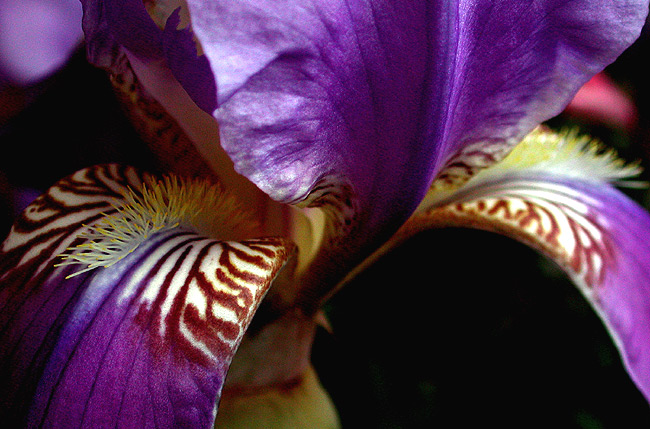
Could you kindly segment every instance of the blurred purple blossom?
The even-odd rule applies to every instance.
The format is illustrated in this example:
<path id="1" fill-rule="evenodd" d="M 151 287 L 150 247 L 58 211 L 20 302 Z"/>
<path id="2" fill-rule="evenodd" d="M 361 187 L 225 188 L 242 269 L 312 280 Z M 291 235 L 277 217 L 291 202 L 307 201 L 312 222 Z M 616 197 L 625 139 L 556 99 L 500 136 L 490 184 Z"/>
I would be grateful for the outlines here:
<path id="1" fill-rule="evenodd" d="M 17 85 L 29 85 L 45 78 L 64 65 L 83 38 L 81 23 L 82 12 L 80 2 L 76 0 L 0 0 L 0 89 L 8 84 Z"/>

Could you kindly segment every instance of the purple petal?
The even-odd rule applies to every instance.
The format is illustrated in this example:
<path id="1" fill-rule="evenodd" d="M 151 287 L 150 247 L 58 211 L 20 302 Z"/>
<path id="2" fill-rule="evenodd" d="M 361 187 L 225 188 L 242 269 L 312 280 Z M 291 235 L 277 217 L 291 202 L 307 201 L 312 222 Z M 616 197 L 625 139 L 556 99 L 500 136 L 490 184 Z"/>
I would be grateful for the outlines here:
<path id="1" fill-rule="evenodd" d="M 593 191 L 589 196 L 600 201 L 599 214 L 607 219 L 610 229 L 606 232 L 612 239 L 614 256 L 610 262 L 611 266 L 607 271 L 594 297 L 595 307 L 603 312 L 605 321 L 621 352 L 624 361 L 632 378 L 645 396 L 650 402 L 650 246 L 647 239 L 650 235 L 650 215 L 612 188 L 598 193 Z"/>
<path id="2" fill-rule="evenodd" d="M 101 67 L 110 68 L 115 57 L 122 48 L 141 58 L 150 61 L 163 59 L 162 32 L 150 18 L 142 2 L 137 0 L 115 1 L 103 1 L 81 0 L 83 8 L 83 26 L 89 61 Z"/>
<path id="3" fill-rule="evenodd" d="M 404 238 L 419 230 L 435 227 L 460 226 L 489 230 L 510 236 L 540 250 L 560 265 L 570 276 L 603 320 L 620 351 L 623 360 L 632 378 L 650 402 L 650 242 L 650 214 L 610 185 L 591 180 L 521 172 L 472 184 L 472 182 L 448 199 L 420 212 L 406 224 L 399 235 Z"/>
<path id="4" fill-rule="evenodd" d="M 79 269 L 76 265 L 54 267 L 58 254 L 81 240 L 77 236 L 80 230 L 115 211 L 111 204 L 119 200 L 126 187 L 140 189 L 142 180 L 134 170 L 115 166 L 101 166 L 83 170 L 57 184 L 28 208 L 3 245 L 0 266 L 0 391 L 4 399 L 0 405 L 0 415 L 7 421 L 29 426 L 212 427 L 227 368 L 256 307 L 292 249 L 285 241 L 271 238 L 234 242 L 215 241 L 181 228 L 155 234 L 114 265 L 65 278 Z"/>
<path id="5" fill-rule="evenodd" d="M 64 65 L 82 40 L 81 19 L 81 8 L 78 0 L 0 0 L 0 88 L 4 80 L 14 84 L 25 85 L 33 83 L 46 77 Z"/>
<path id="6" fill-rule="evenodd" d="M 366 224 L 398 225 L 409 215 L 444 162 L 463 147 L 478 141 L 511 145 L 518 141 L 537 124 L 559 112 L 586 80 L 616 58 L 638 35 L 647 11 L 646 2 L 548 1 L 526 4 L 519 2 L 450 2 L 330 1 L 296 2 L 234 1 L 208 2 L 189 0 L 193 29 L 200 41 L 217 80 L 219 109 L 214 113 L 222 129 L 222 144 L 239 170 L 277 201 L 301 202 L 324 176 L 339 182 L 343 176 L 361 200 Z"/>

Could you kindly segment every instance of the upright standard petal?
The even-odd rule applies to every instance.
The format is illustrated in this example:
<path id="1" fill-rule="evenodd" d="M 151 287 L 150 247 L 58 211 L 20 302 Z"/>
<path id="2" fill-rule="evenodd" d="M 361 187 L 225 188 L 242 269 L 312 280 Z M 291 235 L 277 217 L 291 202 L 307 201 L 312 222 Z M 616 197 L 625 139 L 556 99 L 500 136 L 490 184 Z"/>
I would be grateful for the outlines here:
<path id="1" fill-rule="evenodd" d="M 544 131 L 535 131 L 500 164 L 478 174 L 456 192 L 445 193 L 434 187 L 430 196 L 394 238 L 396 242 L 426 228 L 460 226 L 489 230 L 512 237 L 541 251 L 561 266 L 573 280 L 603 320 L 619 350 L 630 375 L 646 398 L 650 401 L 650 245 L 647 239 L 650 235 L 650 214 L 608 183 L 622 179 L 640 172 L 636 165 L 626 166 L 610 152 L 606 152 L 586 139 L 582 139 L 571 133 L 557 135 Z"/>
<path id="2" fill-rule="evenodd" d="M 0 389 L 3 399 L 0 408 L 3 421 L 30 426 L 212 427 L 227 368 L 254 312 L 273 279 L 292 253 L 292 244 L 277 238 L 224 241 L 208 238 L 195 231 L 213 229 L 191 204 L 200 196 L 200 203 L 227 209 L 232 203 L 202 185 L 187 187 L 173 179 L 160 184 L 130 168 L 112 165 L 85 169 L 61 181 L 27 208 L 2 246 L 0 288 Z M 229 212 L 220 217 L 217 227 L 227 235 L 236 235 L 240 218 Z M 192 219 L 193 227 L 188 227 L 187 219 Z"/>
<path id="3" fill-rule="evenodd" d="M 368 225 L 395 224 L 404 220 L 423 195 L 429 182 L 452 154 L 473 143 L 512 146 L 540 122 L 560 112 L 580 86 L 619 55 L 638 35 L 647 13 L 647 2 L 563 1 L 522 2 L 440 1 L 392 2 L 388 0 L 360 1 L 240 1 L 210 2 L 188 0 L 193 29 L 210 62 L 217 84 L 219 109 L 214 113 L 222 128 L 222 145 L 235 161 L 236 168 L 275 199 L 286 202 L 302 201 L 325 177 L 335 181 L 347 180 L 358 197 Z"/>

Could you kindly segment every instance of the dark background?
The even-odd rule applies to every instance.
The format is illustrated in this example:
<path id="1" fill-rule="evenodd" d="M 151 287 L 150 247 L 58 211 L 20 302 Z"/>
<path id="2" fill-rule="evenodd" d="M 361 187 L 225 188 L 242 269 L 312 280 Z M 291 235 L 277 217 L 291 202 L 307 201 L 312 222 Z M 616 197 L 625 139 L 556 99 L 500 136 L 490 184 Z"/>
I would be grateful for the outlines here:
<path id="1" fill-rule="evenodd" d="M 528 248 L 501 236 L 477 231 L 450 229 L 424 232 L 390 254 L 339 293 L 326 307 L 334 332 L 319 332 L 314 350 L 314 364 L 339 409 L 344 427 L 466 427 L 470 426 L 525 427 L 626 428 L 650 427 L 650 408 L 622 368 L 618 355 L 597 316 L 560 270 Z M 7 233 L 13 215 L 12 190 L 29 188 L 44 190 L 61 177 L 89 165 L 109 161 L 126 162 L 147 168 L 148 161 L 146 149 L 128 123 L 114 98 L 106 74 L 88 65 L 80 51 L 65 69 L 48 80 L 11 96 L 12 109 L 6 96 L 0 118 L 0 141 L 4 152 L 0 158 L 1 236 Z M 615 148 L 628 160 L 640 159 L 650 166 L 650 99 L 647 64 L 648 38 L 646 34 L 607 71 L 636 100 L 640 117 L 638 126 L 628 131 L 565 116 L 550 121 L 553 126 L 575 123 Z M 649 207 L 649 192 L 625 191 L 644 206 Z"/>

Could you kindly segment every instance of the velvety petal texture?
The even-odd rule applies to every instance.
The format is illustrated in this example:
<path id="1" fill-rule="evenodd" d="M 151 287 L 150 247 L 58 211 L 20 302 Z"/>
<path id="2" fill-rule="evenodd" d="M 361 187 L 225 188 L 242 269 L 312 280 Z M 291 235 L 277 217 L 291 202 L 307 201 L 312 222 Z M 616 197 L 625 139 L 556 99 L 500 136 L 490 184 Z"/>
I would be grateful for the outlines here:
<path id="1" fill-rule="evenodd" d="M 487 1 L 437 1 L 393 2 L 389 0 L 286 1 L 189 1 L 191 26 L 216 80 L 216 116 L 221 126 L 221 143 L 233 160 L 236 168 L 277 201 L 296 203 L 305 200 L 311 192 L 326 186 L 350 187 L 352 192 L 339 192 L 359 199 L 355 209 L 368 228 L 388 230 L 404 221 L 422 198 L 429 183 L 453 154 L 476 142 L 509 148 L 542 121 L 561 111 L 581 85 L 617 57 L 638 35 L 648 9 L 646 1 L 539 1 L 495 3 Z M 146 47 L 156 31 L 126 19 L 110 21 L 123 2 L 85 1 L 87 35 L 97 34 L 97 29 L 105 29 L 119 46 L 124 36 L 139 49 L 126 48 L 143 63 L 139 74 L 145 74 L 151 50 Z M 91 59 L 106 55 L 106 47 L 90 43 Z"/>
<path id="2" fill-rule="evenodd" d="M 207 238 L 181 226 L 155 231 L 128 249 L 122 257 L 90 270 L 78 263 L 69 264 L 60 255 L 96 246 L 84 236 L 90 229 L 115 239 L 109 243 L 119 243 L 120 224 L 118 208 L 128 192 L 143 190 L 152 180 L 131 168 L 109 165 L 85 169 L 61 181 L 27 208 L 3 245 L 0 260 L 0 380 L 0 414 L 3 420 L 20 426 L 97 427 L 212 427 L 229 363 L 257 307 L 273 279 L 292 253 L 292 245 L 281 239 L 267 238 L 225 242 Z M 99 260 L 115 250 L 105 246 L 94 254 Z M 163 218 L 145 220 L 138 226 L 154 227 Z"/>
<path id="3" fill-rule="evenodd" d="M 346 0 L 328 1 L 214 1 L 188 0 L 192 26 L 210 62 L 217 84 L 219 108 L 214 113 L 221 126 L 221 143 L 235 163 L 236 168 L 276 200 L 287 202 L 302 201 L 324 177 L 336 182 L 346 181 L 352 188 L 369 227 L 402 222 L 419 201 L 430 182 L 450 156 L 474 142 L 511 147 L 539 123 L 560 112 L 582 84 L 618 56 L 637 37 L 647 14 L 647 1 L 526 1 L 522 2 Z"/>

